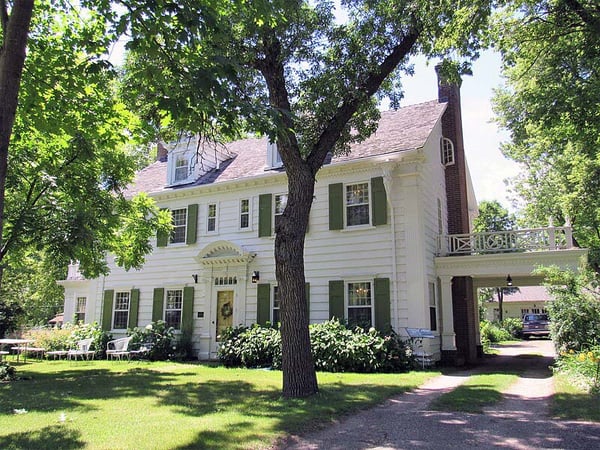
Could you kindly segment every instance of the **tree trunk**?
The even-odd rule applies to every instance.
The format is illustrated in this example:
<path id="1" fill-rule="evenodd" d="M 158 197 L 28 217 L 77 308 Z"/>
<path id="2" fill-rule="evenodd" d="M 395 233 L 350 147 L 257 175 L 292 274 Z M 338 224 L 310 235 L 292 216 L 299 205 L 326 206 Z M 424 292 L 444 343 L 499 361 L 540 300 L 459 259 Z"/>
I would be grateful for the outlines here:
<path id="1" fill-rule="evenodd" d="M 0 249 L 3 249 L 3 240 L 5 196 L 9 145 L 16 113 L 19 88 L 26 55 L 26 46 L 34 4 L 34 0 L 19 0 L 14 2 L 9 17 L 5 0 L 0 2 L 3 39 L 3 45 L 0 51 Z M 0 255 L 0 287 L 2 283 L 2 267 L 3 251 Z"/>
<path id="2" fill-rule="evenodd" d="M 497 290 L 499 305 L 499 321 L 502 322 L 503 320 L 503 302 L 504 292 L 504 288 L 500 287 Z"/>
<path id="3" fill-rule="evenodd" d="M 276 274 L 280 291 L 283 385 L 283 396 L 289 398 L 307 397 L 319 391 L 311 350 L 304 270 L 304 251 L 305 235 L 314 192 L 314 179 L 307 165 L 300 171 L 288 172 L 288 203 L 276 229 L 275 248 Z"/>

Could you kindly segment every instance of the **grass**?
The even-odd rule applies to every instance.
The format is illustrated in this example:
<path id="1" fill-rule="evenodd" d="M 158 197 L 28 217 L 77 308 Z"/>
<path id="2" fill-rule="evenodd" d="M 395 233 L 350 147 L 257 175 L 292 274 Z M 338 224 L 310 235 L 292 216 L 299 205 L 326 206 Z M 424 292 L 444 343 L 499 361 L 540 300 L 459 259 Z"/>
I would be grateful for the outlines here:
<path id="1" fill-rule="evenodd" d="M 517 374 L 502 374 L 494 373 L 492 374 L 483 374 L 471 376 L 467 381 L 450 392 L 442 395 L 432 402 L 431 409 L 446 411 L 459 411 L 473 413 L 483 413 L 483 408 L 494 404 L 502 400 L 502 392 L 518 379 Z"/>
<path id="2" fill-rule="evenodd" d="M 561 419 L 593 421 L 600 422 L 600 393 L 590 393 L 578 386 L 563 373 L 558 372 L 554 374 L 555 386 L 555 394 L 553 397 L 551 405 L 551 412 L 553 416 Z"/>
<path id="3" fill-rule="evenodd" d="M 0 384 L 0 449 L 42 448 L 47 449 L 218 449 L 263 448 L 290 433 L 299 433 L 323 426 L 345 414 L 377 404 L 391 396 L 413 389 L 438 372 L 412 372 L 408 374 L 318 374 L 320 393 L 308 399 L 288 400 L 281 398 L 281 371 L 231 369 L 201 364 L 117 362 L 111 361 L 38 361 L 18 366 L 18 375 L 27 379 Z"/>

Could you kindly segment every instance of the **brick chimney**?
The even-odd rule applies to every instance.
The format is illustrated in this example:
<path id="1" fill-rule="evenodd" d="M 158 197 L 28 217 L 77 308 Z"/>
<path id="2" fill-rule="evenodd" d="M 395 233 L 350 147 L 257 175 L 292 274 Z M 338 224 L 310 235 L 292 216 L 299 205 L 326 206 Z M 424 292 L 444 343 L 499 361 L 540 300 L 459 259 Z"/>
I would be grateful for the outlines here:
<path id="1" fill-rule="evenodd" d="M 460 88 L 460 83 L 450 83 L 445 80 L 441 70 L 441 64 L 435 67 L 438 79 L 438 102 L 448 104 L 442 119 L 442 130 L 443 136 L 451 140 L 454 146 L 454 152 L 455 164 L 447 166 L 445 170 L 447 203 L 448 211 L 448 234 L 461 234 L 470 232 L 469 213 L 467 192 L 466 171 L 461 111 Z"/>
<path id="2" fill-rule="evenodd" d="M 156 160 L 162 162 L 166 162 L 168 157 L 168 151 L 167 149 L 163 143 L 159 141 L 157 144 L 157 155 Z"/>
<path id="3" fill-rule="evenodd" d="M 442 132 L 444 137 L 452 141 L 454 148 L 454 164 L 446 166 L 445 173 L 448 219 L 448 234 L 464 234 L 470 232 L 470 226 L 467 189 L 467 176 L 463 137 L 460 92 L 460 77 L 456 77 L 457 82 L 451 82 L 444 77 L 441 65 L 437 65 L 435 69 L 438 77 L 438 102 L 447 103 L 447 107 L 442 117 Z M 472 278 L 467 276 L 452 278 L 452 299 L 456 352 L 448 352 L 442 355 L 442 359 L 460 366 L 465 363 L 475 363 L 482 351 L 478 343 L 477 332 L 478 323 L 477 316 L 477 309 Z"/>

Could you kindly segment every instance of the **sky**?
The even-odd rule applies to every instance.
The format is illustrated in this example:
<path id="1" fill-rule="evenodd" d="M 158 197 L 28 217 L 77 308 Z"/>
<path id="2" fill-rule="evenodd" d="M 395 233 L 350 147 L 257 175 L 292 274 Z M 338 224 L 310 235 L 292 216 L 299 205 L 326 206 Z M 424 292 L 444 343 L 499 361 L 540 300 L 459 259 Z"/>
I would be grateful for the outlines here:
<path id="1" fill-rule="evenodd" d="M 461 104 L 464 140 L 466 156 L 477 200 L 498 200 L 503 206 L 512 210 L 511 203 L 504 180 L 517 174 L 519 169 L 517 164 L 503 156 L 500 151 L 500 143 L 508 140 L 508 132 L 498 129 L 497 125 L 491 121 L 493 116 L 491 101 L 494 89 L 502 84 L 500 73 L 500 56 L 496 53 L 487 50 L 473 65 L 473 76 L 464 76 L 461 88 Z M 403 80 L 405 95 L 401 105 L 409 105 L 437 99 L 437 79 L 433 63 L 427 64 L 424 58 L 418 58 L 413 61 L 415 65 L 415 74 Z"/>

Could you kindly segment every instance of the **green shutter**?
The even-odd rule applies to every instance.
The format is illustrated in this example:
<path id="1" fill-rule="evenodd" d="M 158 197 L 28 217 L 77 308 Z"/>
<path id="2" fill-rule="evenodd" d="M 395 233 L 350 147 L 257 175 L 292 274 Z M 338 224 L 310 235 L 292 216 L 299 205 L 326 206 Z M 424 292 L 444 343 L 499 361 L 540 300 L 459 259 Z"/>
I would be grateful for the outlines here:
<path id="1" fill-rule="evenodd" d="M 270 310 L 271 306 L 270 299 L 270 295 L 271 291 L 270 284 L 266 283 L 262 284 L 257 284 L 257 318 L 256 322 L 260 325 L 265 325 L 270 319 Z"/>
<path id="2" fill-rule="evenodd" d="M 197 232 L 198 210 L 198 204 L 190 204 L 187 208 L 187 216 L 186 239 L 186 244 L 192 244 L 196 243 L 197 237 Z"/>
<path id="3" fill-rule="evenodd" d="M 263 194 L 259 196 L 259 212 L 258 237 L 270 237 L 272 234 L 272 194 Z"/>
<path id="4" fill-rule="evenodd" d="M 193 332 L 193 314 L 194 292 L 194 287 L 184 287 L 183 294 L 182 317 L 181 329 L 183 333 L 186 333 L 190 335 L 190 337 Z"/>
<path id="5" fill-rule="evenodd" d="M 386 224 L 387 222 L 387 200 L 384 182 L 383 181 L 383 177 L 376 177 L 371 179 L 371 184 L 373 204 L 373 212 L 372 223 L 374 226 Z"/>
<path id="6" fill-rule="evenodd" d="M 330 319 L 335 317 L 341 321 L 344 321 L 345 317 L 344 310 L 344 280 L 330 280 L 329 283 L 329 315 Z"/>
<path id="7" fill-rule="evenodd" d="M 163 320 L 163 315 L 164 293 L 164 288 L 154 288 L 153 298 L 152 321 L 155 322 L 159 320 Z"/>
<path id="8" fill-rule="evenodd" d="M 112 330 L 112 323 L 111 325 L 112 318 L 113 306 L 114 290 L 105 290 L 104 293 L 103 305 L 102 322 L 102 330 L 107 331 Z"/>
<path id="9" fill-rule="evenodd" d="M 389 278 L 376 278 L 374 281 L 374 296 L 375 318 L 375 328 L 383 332 L 389 332 L 391 329 L 390 296 L 390 282 Z"/>
<path id="10" fill-rule="evenodd" d="M 307 310 L 307 317 L 310 324 L 310 283 L 306 282 L 308 283 L 305 283 L 305 291 Z"/>
<path id="11" fill-rule="evenodd" d="M 329 230 L 338 230 L 343 229 L 344 222 L 343 217 L 344 208 L 343 197 L 343 183 L 329 184 Z"/>
<path id="12" fill-rule="evenodd" d="M 138 316 L 139 306 L 139 299 L 140 293 L 139 289 L 132 289 L 130 293 L 130 306 L 128 322 L 128 328 L 132 329 L 137 327 Z"/>

